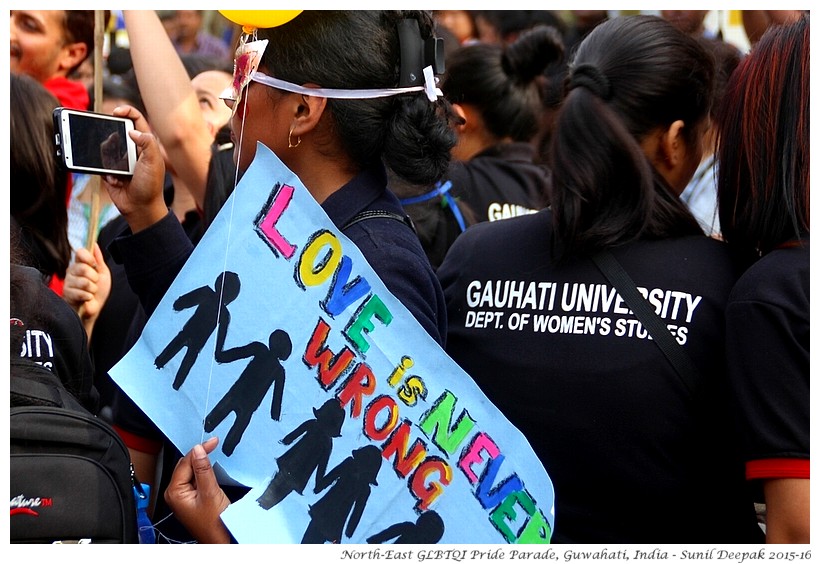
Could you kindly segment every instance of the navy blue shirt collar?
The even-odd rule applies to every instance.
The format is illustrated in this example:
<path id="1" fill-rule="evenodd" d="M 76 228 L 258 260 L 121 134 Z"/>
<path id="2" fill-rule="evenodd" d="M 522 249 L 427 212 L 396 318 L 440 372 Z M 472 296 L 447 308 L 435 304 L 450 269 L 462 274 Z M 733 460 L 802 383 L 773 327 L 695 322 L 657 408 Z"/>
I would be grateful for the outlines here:
<path id="1" fill-rule="evenodd" d="M 387 180 L 386 171 L 383 164 L 378 162 L 366 168 L 341 188 L 329 196 L 321 205 L 333 223 L 340 229 L 350 221 L 357 214 L 361 211 L 368 208 L 377 200 L 383 196 L 386 190 Z"/>

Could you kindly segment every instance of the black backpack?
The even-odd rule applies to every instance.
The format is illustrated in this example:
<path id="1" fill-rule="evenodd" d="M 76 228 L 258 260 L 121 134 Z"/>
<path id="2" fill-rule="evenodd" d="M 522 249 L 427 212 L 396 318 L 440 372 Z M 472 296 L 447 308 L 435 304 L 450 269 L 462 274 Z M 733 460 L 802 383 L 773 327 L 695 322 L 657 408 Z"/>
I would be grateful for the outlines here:
<path id="1" fill-rule="evenodd" d="M 128 450 L 121 439 L 108 423 L 94 416 L 73 397 L 51 371 L 25 359 L 12 359 L 10 383 L 10 480 L 11 494 L 10 543 L 138 543 L 136 503 L 134 493 L 135 480 Z"/>

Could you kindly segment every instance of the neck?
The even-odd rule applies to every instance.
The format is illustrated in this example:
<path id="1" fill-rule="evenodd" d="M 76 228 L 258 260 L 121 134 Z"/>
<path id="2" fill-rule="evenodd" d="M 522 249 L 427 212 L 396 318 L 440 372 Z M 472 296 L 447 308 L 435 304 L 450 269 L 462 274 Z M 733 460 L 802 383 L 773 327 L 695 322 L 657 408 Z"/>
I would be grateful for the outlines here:
<path id="1" fill-rule="evenodd" d="M 485 132 L 474 132 L 472 133 L 459 135 L 457 144 L 452 151 L 452 155 L 455 160 L 462 161 L 467 161 L 483 151 L 500 143 L 512 141 L 510 138 L 501 139 Z"/>
<path id="2" fill-rule="evenodd" d="M 357 175 L 359 171 L 355 166 L 346 159 L 342 160 L 332 159 L 314 153 L 304 142 L 302 146 L 291 150 L 301 152 L 298 156 L 294 155 L 286 164 L 299 178 L 316 201 L 321 204 L 331 195 L 340 189 Z"/>
<path id="3" fill-rule="evenodd" d="M 179 221 L 183 221 L 187 212 L 197 209 L 196 201 L 191 192 L 179 177 L 172 175 L 172 179 L 174 188 L 174 194 L 173 201 L 170 207 Z"/>

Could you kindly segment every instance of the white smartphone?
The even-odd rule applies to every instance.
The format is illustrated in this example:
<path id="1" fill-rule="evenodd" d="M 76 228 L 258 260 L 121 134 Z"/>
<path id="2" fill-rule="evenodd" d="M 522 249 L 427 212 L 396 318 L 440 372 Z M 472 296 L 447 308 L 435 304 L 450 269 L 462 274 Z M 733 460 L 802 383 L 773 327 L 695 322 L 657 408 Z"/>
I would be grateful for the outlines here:
<path id="1" fill-rule="evenodd" d="M 93 174 L 133 175 L 137 157 L 136 146 L 128 133 L 135 128 L 132 120 L 104 114 L 57 107 L 53 113 L 55 135 L 56 153 L 61 162 L 68 170 Z"/>

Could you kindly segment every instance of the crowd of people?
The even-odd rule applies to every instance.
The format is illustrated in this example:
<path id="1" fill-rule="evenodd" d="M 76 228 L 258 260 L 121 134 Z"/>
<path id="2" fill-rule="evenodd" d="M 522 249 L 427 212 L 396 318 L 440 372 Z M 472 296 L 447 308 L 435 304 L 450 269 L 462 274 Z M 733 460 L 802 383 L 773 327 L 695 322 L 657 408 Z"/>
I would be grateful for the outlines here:
<path id="1" fill-rule="evenodd" d="M 90 410 L 113 425 L 129 448 L 137 477 L 156 493 L 150 510 L 160 542 L 232 542 L 219 515 L 248 489 L 219 484 L 207 458 L 219 440 L 217 436 L 181 453 L 107 374 L 128 351 L 263 143 L 295 174 L 338 229 L 355 244 L 392 294 L 527 439 L 549 474 L 556 492 L 555 543 L 809 543 L 809 14 L 801 11 L 744 11 L 750 47 L 746 52 L 703 27 L 707 11 L 659 11 L 657 15 L 616 16 L 599 11 L 446 11 L 304 11 L 280 25 L 254 32 L 268 43 L 255 76 L 232 76 L 239 25 L 226 38 L 206 32 L 201 11 L 123 11 L 104 20 L 120 23 L 129 41 L 104 68 L 103 100 L 94 102 L 93 85 L 75 78 L 94 52 L 94 11 L 11 11 L 11 227 L 12 317 L 66 336 L 46 363 Z M 133 119 L 139 157 L 133 177 L 102 176 L 102 209 L 89 205 L 88 175 L 66 172 L 54 158 L 52 112 L 57 105 Z M 429 97 L 403 74 L 407 42 L 420 45 L 438 36 L 446 64 L 437 66 L 441 96 Z M 473 309 L 532 315 L 532 332 L 502 324 L 478 327 L 468 320 Z M 651 309 L 623 306 L 636 289 Z M 13 332 L 10 352 L 14 363 L 26 348 Z M 613 267 L 621 271 L 621 287 L 610 278 Z M 390 95 L 369 96 L 376 89 L 392 89 Z"/>

